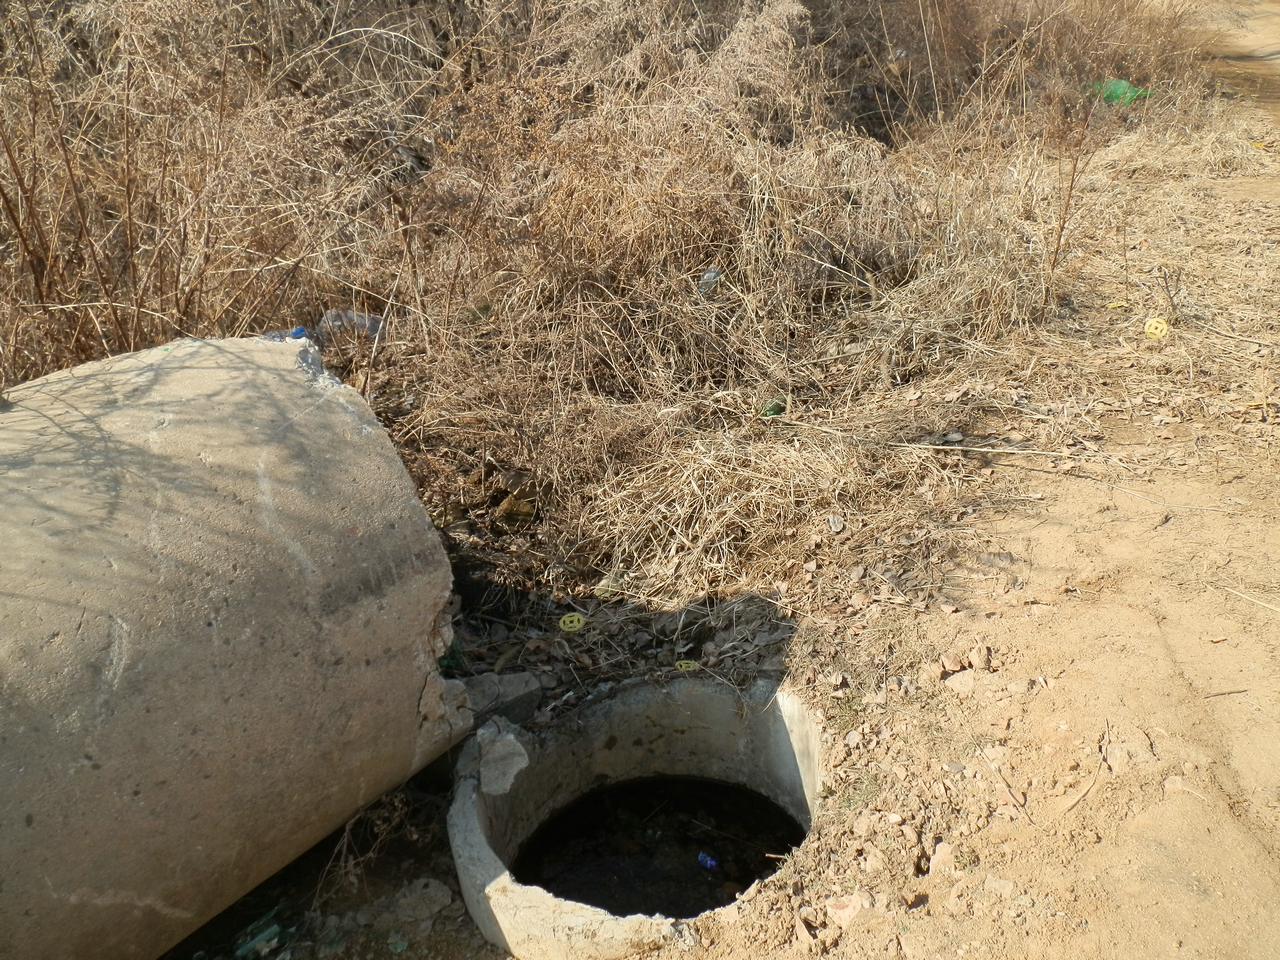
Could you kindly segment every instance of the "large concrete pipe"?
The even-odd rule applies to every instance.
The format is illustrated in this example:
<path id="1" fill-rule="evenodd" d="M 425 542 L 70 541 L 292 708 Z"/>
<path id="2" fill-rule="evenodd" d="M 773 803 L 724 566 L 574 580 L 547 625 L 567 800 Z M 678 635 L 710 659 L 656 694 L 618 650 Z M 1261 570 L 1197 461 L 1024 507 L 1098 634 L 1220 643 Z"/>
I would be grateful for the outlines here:
<path id="1" fill-rule="evenodd" d="M 441 679 L 436 663 L 451 638 L 443 610 L 452 581 L 438 538 L 388 438 L 358 394 L 325 374 L 309 341 L 186 341 L 65 371 L 12 389 L 0 404 L 0 958 L 138 960 L 156 956 L 470 732 L 471 716 L 461 684 Z"/>

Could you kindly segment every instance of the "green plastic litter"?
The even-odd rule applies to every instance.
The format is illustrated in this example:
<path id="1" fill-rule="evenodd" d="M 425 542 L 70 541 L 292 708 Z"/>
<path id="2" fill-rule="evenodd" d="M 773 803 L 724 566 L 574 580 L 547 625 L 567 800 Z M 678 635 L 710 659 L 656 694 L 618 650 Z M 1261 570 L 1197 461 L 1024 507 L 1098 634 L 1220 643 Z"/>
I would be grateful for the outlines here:
<path id="1" fill-rule="evenodd" d="M 1150 93 L 1149 89 L 1136 87 L 1126 80 L 1109 79 L 1105 81 L 1094 83 L 1092 89 L 1094 93 L 1100 96 L 1103 101 L 1110 103 L 1130 104 L 1138 99 L 1147 97 Z"/>
<path id="2" fill-rule="evenodd" d="M 409 945 L 407 939 L 400 933 L 393 931 L 388 938 L 387 945 L 390 952 L 398 954 L 404 952 Z"/>
<path id="3" fill-rule="evenodd" d="M 233 955 L 237 958 L 244 958 L 256 955 L 261 956 L 278 945 L 283 931 L 279 924 L 273 923 L 237 949 Z"/>
<path id="4" fill-rule="evenodd" d="M 443 656 L 438 659 L 438 666 L 443 670 L 455 670 L 459 669 L 463 666 L 464 662 L 462 651 L 456 636 L 449 649 Z"/>
<path id="5" fill-rule="evenodd" d="M 760 416 L 765 418 L 778 416 L 786 411 L 786 396 L 779 396 L 761 406 L 760 411 Z"/>
<path id="6" fill-rule="evenodd" d="M 296 933 L 296 927 L 285 928 L 275 918 L 281 912 L 282 906 L 277 906 L 243 931 L 238 939 L 242 941 L 232 955 L 239 960 L 250 957 L 264 957 L 288 943 Z M 291 949 L 283 949 L 273 955 L 273 960 L 288 960 L 292 955 Z"/>

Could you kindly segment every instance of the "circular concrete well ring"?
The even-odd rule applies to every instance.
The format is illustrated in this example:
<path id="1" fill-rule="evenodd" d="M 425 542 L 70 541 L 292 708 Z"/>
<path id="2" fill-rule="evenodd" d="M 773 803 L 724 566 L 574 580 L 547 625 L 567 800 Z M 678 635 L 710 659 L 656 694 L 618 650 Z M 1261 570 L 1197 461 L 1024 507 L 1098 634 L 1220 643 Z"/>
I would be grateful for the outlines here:
<path id="1" fill-rule="evenodd" d="M 705 679 L 683 679 L 661 686 L 639 681 L 622 684 L 614 693 L 536 737 L 500 719 L 488 723 L 468 741 L 459 759 L 455 796 L 447 823 L 464 901 L 486 939 L 522 960 L 611 960 L 661 945 L 679 934 L 680 921 L 660 916 L 615 916 L 601 909 L 558 898 L 541 888 L 517 883 L 507 868 L 524 841 L 549 817 L 583 794 L 603 785 L 651 776 L 695 776 L 739 784 L 773 800 L 808 830 L 815 814 L 819 784 L 820 730 L 799 698 L 764 680 L 744 691 Z"/>

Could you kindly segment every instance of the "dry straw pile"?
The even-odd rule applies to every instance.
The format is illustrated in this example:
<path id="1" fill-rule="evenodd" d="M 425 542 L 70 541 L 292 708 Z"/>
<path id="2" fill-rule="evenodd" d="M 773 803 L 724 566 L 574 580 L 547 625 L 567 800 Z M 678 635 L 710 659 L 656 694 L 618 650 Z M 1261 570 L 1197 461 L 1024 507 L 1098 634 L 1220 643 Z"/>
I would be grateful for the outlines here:
<path id="1" fill-rule="evenodd" d="M 462 561 L 512 585 L 573 593 L 605 579 L 606 591 L 662 604 L 747 591 L 793 596 L 806 540 L 829 536 L 864 563 L 928 559 L 980 480 L 981 461 L 886 441 L 952 444 L 987 422 L 997 400 L 983 389 L 984 370 L 1019 348 L 1019 330 L 1050 324 L 1080 275 L 1075 245 L 1093 209 L 1080 198 L 1098 152 L 1134 135 L 1161 145 L 1168 131 L 1209 129 L 1194 63 L 1196 26 L 1177 5 L 1126 0 L 812 0 L 532 0 L 398 3 L 295 0 L 57 0 L 6 7 L 0 38 L 0 361 L 8 382 L 180 336 L 240 335 L 314 322 L 325 308 L 362 309 L 388 318 L 379 338 L 330 344 L 328 361 L 364 390 L 387 423 Z M 1151 92 L 1131 105 L 1102 104 L 1090 84 L 1120 76 Z M 952 393 L 949 406 L 912 406 L 912 390 L 926 381 Z"/>

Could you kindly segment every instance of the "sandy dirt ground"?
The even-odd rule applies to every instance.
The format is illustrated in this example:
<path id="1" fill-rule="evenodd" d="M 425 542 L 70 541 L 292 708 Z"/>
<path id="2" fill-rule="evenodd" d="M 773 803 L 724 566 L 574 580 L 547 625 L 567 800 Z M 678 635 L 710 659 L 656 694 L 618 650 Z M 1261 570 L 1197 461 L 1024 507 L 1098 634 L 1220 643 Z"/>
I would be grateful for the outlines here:
<path id="1" fill-rule="evenodd" d="M 1226 31 L 1213 51 L 1220 63 L 1218 72 L 1236 93 L 1256 98 L 1259 106 L 1280 124 L 1280 3 L 1267 0 L 1246 10 L 1247 18 L 1239 25 Z"/>
<path id="2" fill-rule="evenodd" d="M 828 950 L 841 957 L 1271 957 L 1280 956 L 1280 619 L 1276 602 L 1280 531 L 1270 458 L 1215 450 L 1194 427 L 1177 445 L 1187 465 L 1114 487 L 1085 477 L 1048 477 L 1026 486 L 1044 497 L 1021 511 L 982 523 L 989 547 L 951 574 L 972 584 L 957 613 L 897 625 L 917 644 L 980 663 L 939 679 L 927 666 L 921 681 L 932 696 L 900 698 L 888 683 L 883 705 L 870 705 L 871 731 L 832 751 L 831 781 L 844 787 L 869 775 L 894 784 L 875 812 L 833 810 L 821 821 L 819 856 L 798 855 L 799 886 L 764 889 L 768 912 L 750 903 L 706 928 L 707 956 L 742 957 L 754 948 Z M 922 835 L 935 854 L 920 877 L 910 869 Z M 860 890 L 871 891 L 871 906 L 844 918 Z M 793 913 L 807 906 L 813 921 L 800 932 Z M 1162 443 L 1137 430 L 1129 443 Z"/>

